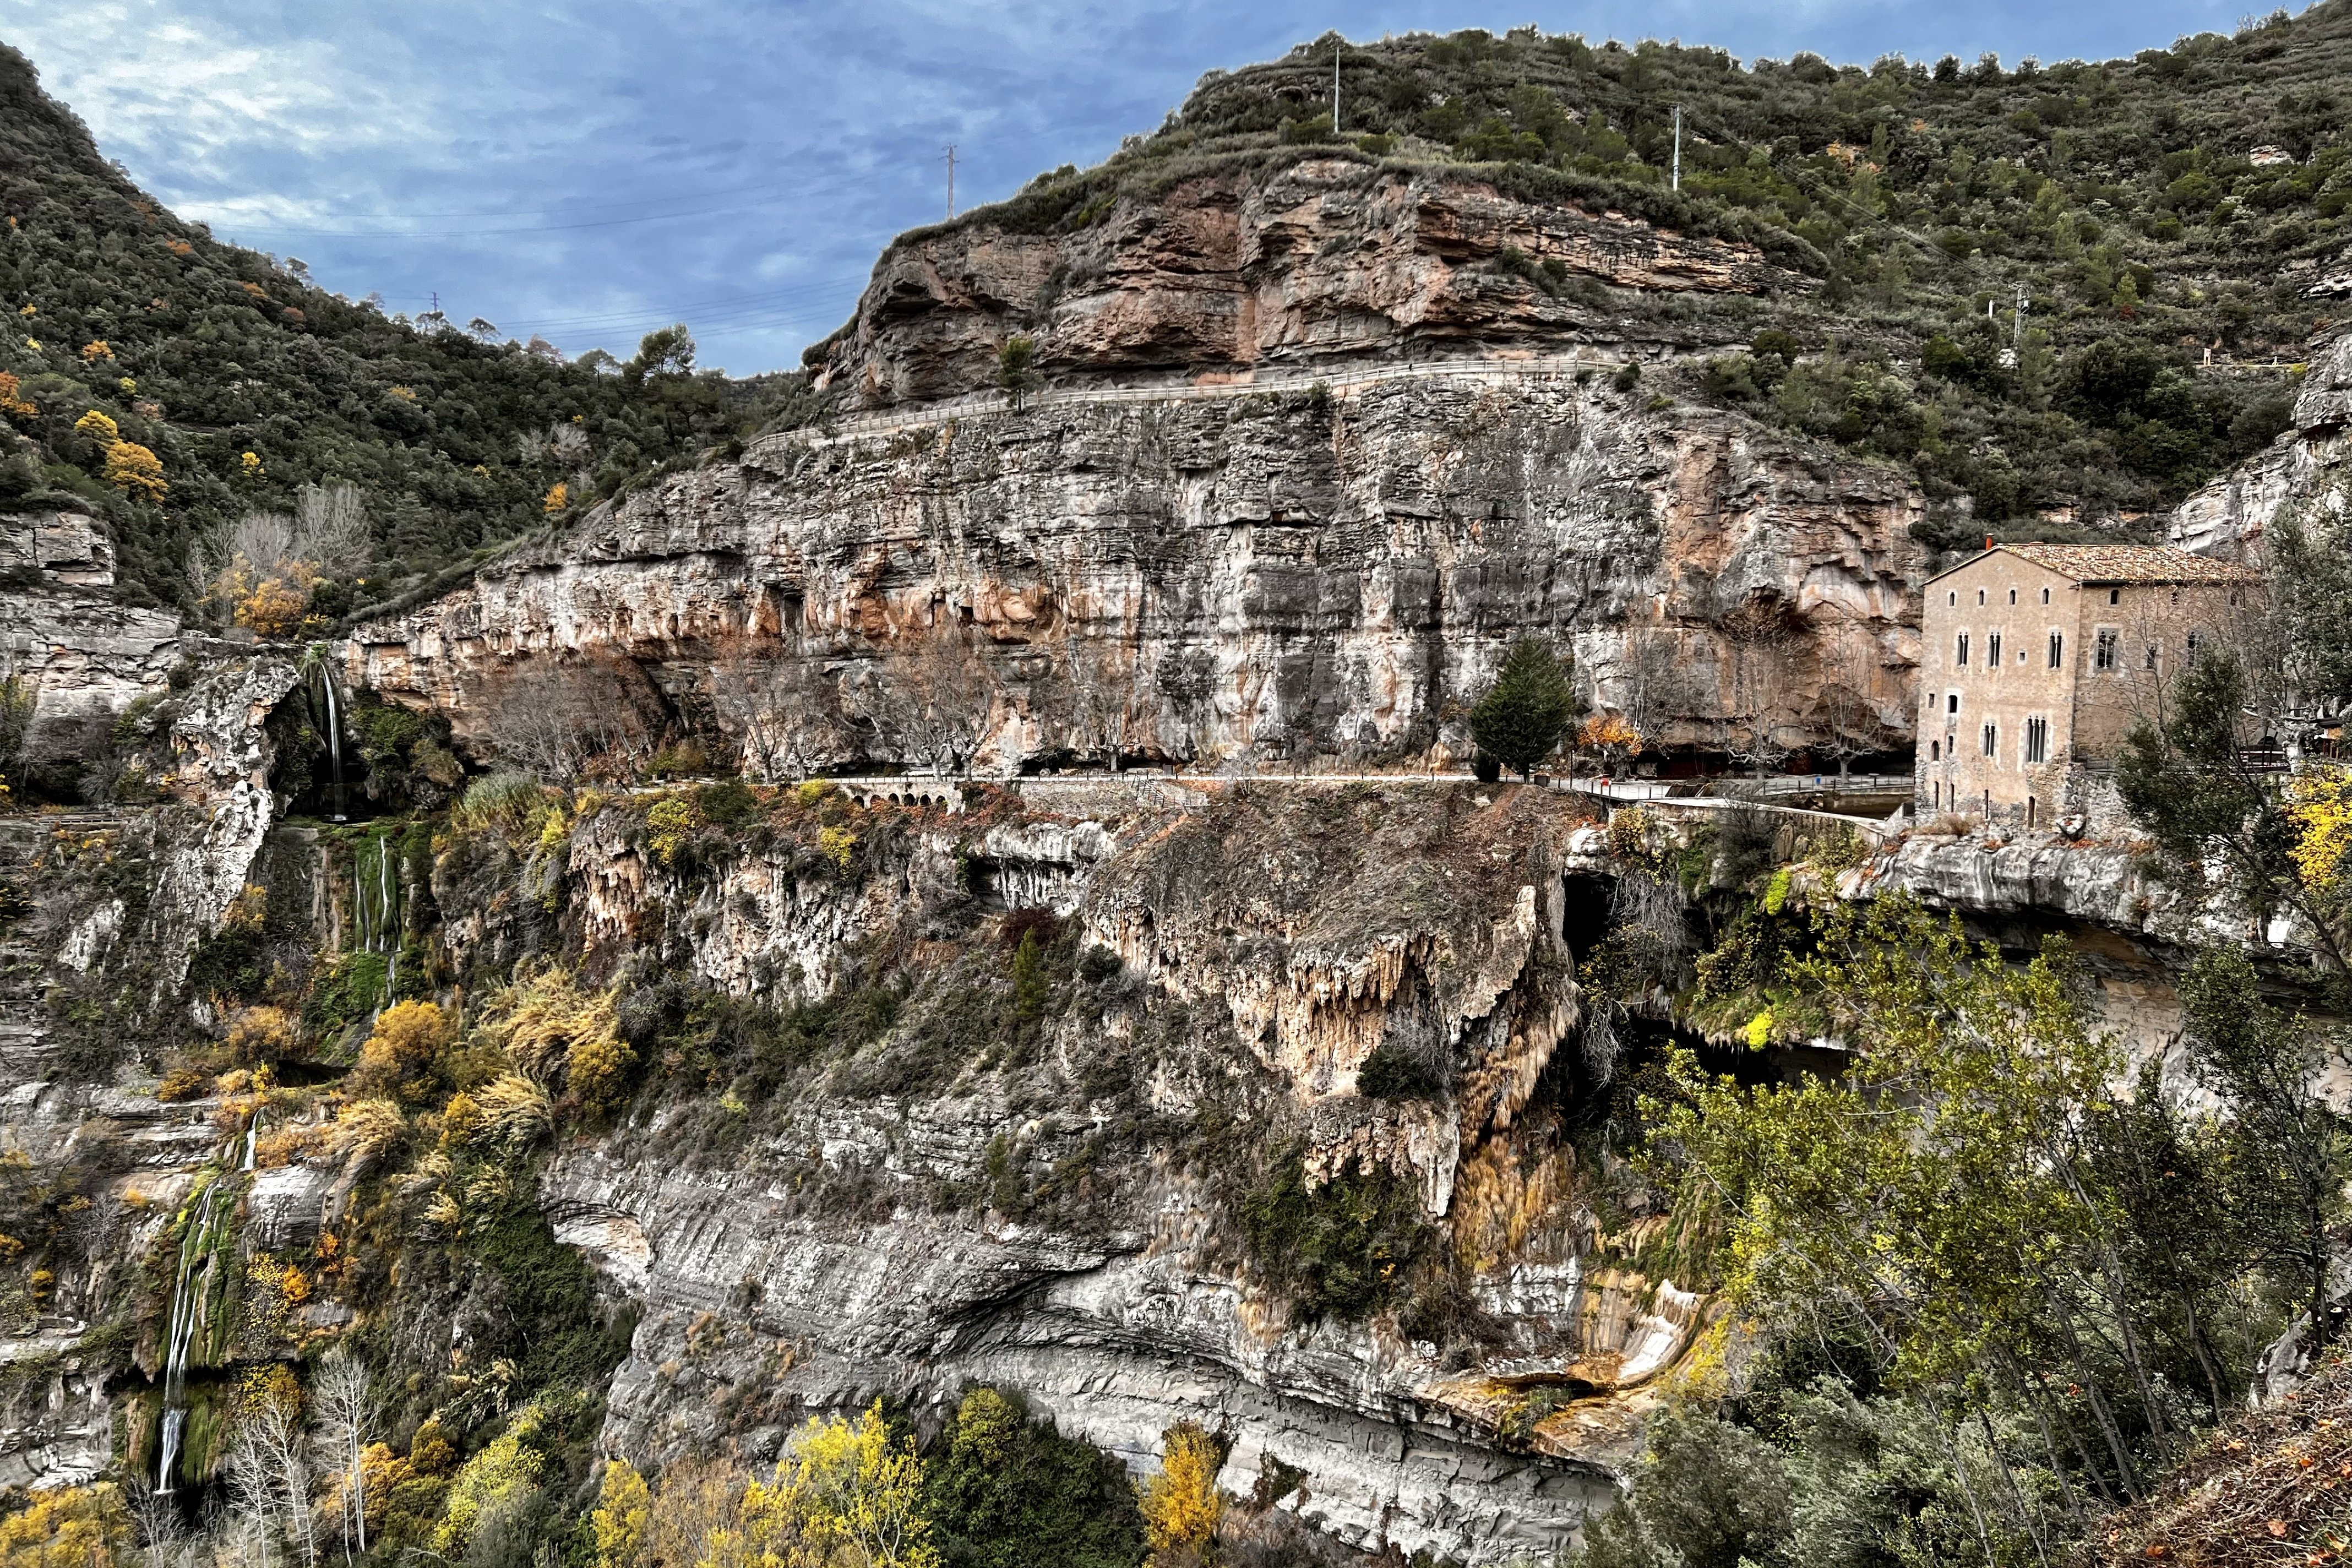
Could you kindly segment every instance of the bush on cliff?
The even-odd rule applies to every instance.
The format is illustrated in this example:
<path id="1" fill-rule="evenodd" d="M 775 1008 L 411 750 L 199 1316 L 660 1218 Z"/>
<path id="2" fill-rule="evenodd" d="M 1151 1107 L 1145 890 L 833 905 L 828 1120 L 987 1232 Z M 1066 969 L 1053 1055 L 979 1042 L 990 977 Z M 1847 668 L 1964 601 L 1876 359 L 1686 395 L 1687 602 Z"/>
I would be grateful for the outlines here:
<path id="1" fill-rule="evenodd" d="M 1016 1395 L 982 1386 L 967 1393 L 958 1405 L 944 1452 L 933 1456 L 926 1480 L 926 1498 L 946 1568 L 1024 1568 L 1047 1562 L 1068 1568 L 1134 1568 L 1143 1554 L 1141 1522 L 1122 1465 L 1095 1447 L 1059 1436 L 1050 1417 L 1033 1417 Z"/>
<path id="2" fill-rule="evenodd" d="M 1299 1152 L 1294 1148 L 1279 1154 L 1236 1205 L 1253 1269 L 1268 1292 L 1285 1300 L 1304 1321 L 1329 1316 L 1350 1321 L 1384 1309 L 1403 1295 L 1411 1268 L 1430 1240 L 1417 1185 L 1382 1166 L 1366 1169 L 1354 1163 L 1320 1183 L 1310 1183 Z"/>

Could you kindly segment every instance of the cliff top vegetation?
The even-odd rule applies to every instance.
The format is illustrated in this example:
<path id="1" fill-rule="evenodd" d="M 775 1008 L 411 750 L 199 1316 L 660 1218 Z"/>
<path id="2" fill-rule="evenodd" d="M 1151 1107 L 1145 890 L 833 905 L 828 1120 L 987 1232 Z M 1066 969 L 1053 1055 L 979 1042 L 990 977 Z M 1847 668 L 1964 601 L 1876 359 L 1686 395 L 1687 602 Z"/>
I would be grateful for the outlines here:
<path id="1" fill-rule="evenodd" d="M 1359 46 L 1329 34 L 1270 63 L 1208 74 L 1163 125 L 1089 170 L 1063 165 L 1004 201 L 953 220 L 1033 233 L 1082 230 L 1198 174 L 1325 158 L 1487 181 L 1509 195 L 1617 210 L 1679 231 L 1747 240 L 1823 287 L 1757 303 L 1752 352 L 1724 356 L 1704 377 L 1703 395 L 1913 469 L 1931 495 L 1946 542 L 2011 519 L 2017 536 L 2046 536 L 2065 515 L 2113 519 L 2167 506 L 2284 428 L 2303 344 L 2337 309 L 2323 280 L 2352 223 L 2352 151 L 2337 108 L 2352 54 L 2352 6 L 2336 1 L 2107 62 L 1905 61 L 1835 66 L 1812 54 L 1741 63 L 1720 49 L 1514 31 L 1414 34 Z M 1597 290 L 1596 310 L 1638 315 L 1659 308 L 1628 290 Z M 1559 292 L 1570 275 L 1526 264 L 1528 286 Z M 1676 108 L 1682 110 L 1681 186 L 1671 189 Z M 1336 59 L 1340 123 L 1330 119 Z"/>
<path id="2" fill-rule="evenodd" d="M 186 565 L 193 546 L 219 546 L 247 513 L 292 513 L 304 487 L 357 487 L 368 525 L 355 559 L 312 606 L 331 617 L 614 491 L 631 476 L 750 432 L 804 385 L 798 375 L 735 380 L 695 367 L 693 342 L 682 327 L 650 334 L 626 363 L 597 351 L 569 363 L 546 343 L 504 341 L 493 324 L 398 316 L 318 288 L 302 263 L 216 242 L 203 225 L 180 220 L 101 156 L 80 121 L 40 89 L 32 63 L 0 45 L 0 507 L 66 506 L 104 517 L 115 540 L 126 593 L 152 602 L 183 603 L 200 595 Z"/>

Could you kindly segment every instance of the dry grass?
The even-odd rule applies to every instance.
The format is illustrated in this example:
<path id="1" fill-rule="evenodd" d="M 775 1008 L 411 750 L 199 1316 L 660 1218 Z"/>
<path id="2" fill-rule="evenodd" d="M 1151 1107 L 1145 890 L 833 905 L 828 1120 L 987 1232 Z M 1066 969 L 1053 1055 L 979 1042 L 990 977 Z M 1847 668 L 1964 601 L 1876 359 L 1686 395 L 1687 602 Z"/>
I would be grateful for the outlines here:
<path id="1" fill-rule="evenodd" d="M 2254 1568 L 2352 1562 L 2352 1362 L 2339 1347 L 2305 1387 L 2274 1408 L 2250 1414 L 2218 1433 L 2168 1476 L 2153 1498 L 2112 1516 L 2095 1531 L 2084 1561 L 2108 1568 L 2160 1562 L 2192 1568 Z"/>

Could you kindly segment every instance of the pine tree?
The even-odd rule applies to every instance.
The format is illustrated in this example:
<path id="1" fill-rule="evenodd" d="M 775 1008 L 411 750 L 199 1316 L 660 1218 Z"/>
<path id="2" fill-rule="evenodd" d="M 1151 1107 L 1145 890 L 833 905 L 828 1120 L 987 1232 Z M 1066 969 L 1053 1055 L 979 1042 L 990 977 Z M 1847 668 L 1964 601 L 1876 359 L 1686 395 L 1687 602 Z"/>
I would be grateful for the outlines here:
<path id="1" fill-rule="evenodd" d="M 1568 733 L 1582 707 L 1570 679 L 1570 667 L 1538 638 L 1523 637 L 1512 645 L 1496 677 L 1470 713 L 1471 735 L 1480 749 L 1527 777 L 1548 757 Z"/>

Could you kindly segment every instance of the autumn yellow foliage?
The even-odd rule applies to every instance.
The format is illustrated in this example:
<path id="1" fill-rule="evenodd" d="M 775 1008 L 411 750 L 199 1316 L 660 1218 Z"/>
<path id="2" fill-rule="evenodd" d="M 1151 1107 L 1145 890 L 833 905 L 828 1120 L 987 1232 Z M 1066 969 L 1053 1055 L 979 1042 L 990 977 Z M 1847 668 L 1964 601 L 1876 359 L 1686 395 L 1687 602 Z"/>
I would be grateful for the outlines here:
<path id="1" fill-rule="evenodd" d="M 645 1540 L 650 1500 L 650 1490 L 638 1472 L 623 1458 L 608 1462 L 601 1482 L 598 1504 L 591 1516 L 598 1568 L 634 1568 Z"/>
<path id="2" fill-rule="evenodd" d="M 1216 1440 L 1195 1424 L 1185 1421 L 1163 1433 L 1165 1454 L 1160 1472 L 1139 1489 L 1139 1501 L 1152 1554 L 1153 1568 L 1171 1568 L 1204 1560 L 1222 1518 L 1223 1501 L 1215 1483 L 1223 1458 Z"/>
<path id="3" fill-rule="evenodd" d="M 1603 752 L 1629 757 L 1638 755 L 1644 748 L 1646 742 L 1640 731 L 1621 714 L 1604 712 L 1592 715 L 1584 721 L 1580 736 L 1580 744 Z"/>
<path id="4" fill-rule="evenodd" d="M 550 516 L 565 510 L 570 503 L 569 487 L 565 481 L 559 480 L 552 485 L 543 499 L 543 511 Z"/>
<path id="5" fill-rule="evenodd" d="M 520 968 L 514 982 L 485 1003 L 484 1038 L 504 1047 L 522 1071 L 534 1079 L 551 1082 L 560 1077 L 566 1090 L 591 1112 L 607 1110 L 624 1097 L 635 1054 L 617 1033 L 617 990 L 593 991 L 580 988 L 575 976 L 557 963 Z"/>
<path id="6" fill-rule="evenodd" d="M 100 359 L 111 360 L 115 357 L 109 342 L 100 338 L 87 343 L 79 352 L 79 356 L 85 364 L 93 364 Z"/>
<path id="7" fill-rule="evenodd" d="M 36 405 L 22 396 L 19 380 L 14 374 L 0 371 L 0 412 L 16 417 L 32 417 L 37 416 L 38 410 Z"/>
<path id="8" fill-rule="evenodd" d="M 260 1005 L 241 1009 L 230 1021 L 226 1042 L 233 1060 L 247 1065 L 278 1058 L 294 1044 L 295 1020 L 289 1012 L 277 1006 Z"/>
<path id="9" fill-rule="evenodd" d="M 2290 779 L 2285 794 L 2287 811 L 2299 831 L 2293 853 L 2297 870 L 2305 886 L 2324 897 L 2352 896 L 2352 769 L 2314 766 Z"/>
<path id="10" fill-rule="evenodd" d="M 769 1483 L 752 1483 L 741 1504 L 741 1544 L 753 1549 L 731 1560 L 765 1568 L 828 1568 L 836 1563 L 867 1563 L 878 1568 L 937 1568 L 940 1556 L 929 1541 L 931 1523 L 922 1512 L 923 1468 L 911 1438 L 892 1442 L 877 1401 L 854 1424 L 841 1418 L 812 1419 L 799 1430 Z"/>
<path id="11" fill-rule="evenodd" d="M 120 1489 L 110 1482 L 35 1491 L 26 1505 L 0 1521 L 0 1568 L 88 1568 L 125 1559 L 132 1546 L 131 1522 Z"/>
<path id="12" fill-rule="evenodd" d="M 456 1039 L 455 1025 L 434 1002 L 402 1002 L 384 1011 L 377 1019 L 373 1032 L 362 1047 L 353 1085 L 364 1092 L 386 1094 L 394 1100 L 415 1103 L 427 1097 L 443 1052 Z"/>
<path id="13" fill-rule="evenodd" d="M 136 443 L 118 440 L 107 447 L 103 476 L 110 484 L 152 502 L 160 502 L 169 491 L 160 460 L 151 449 Z"/>

